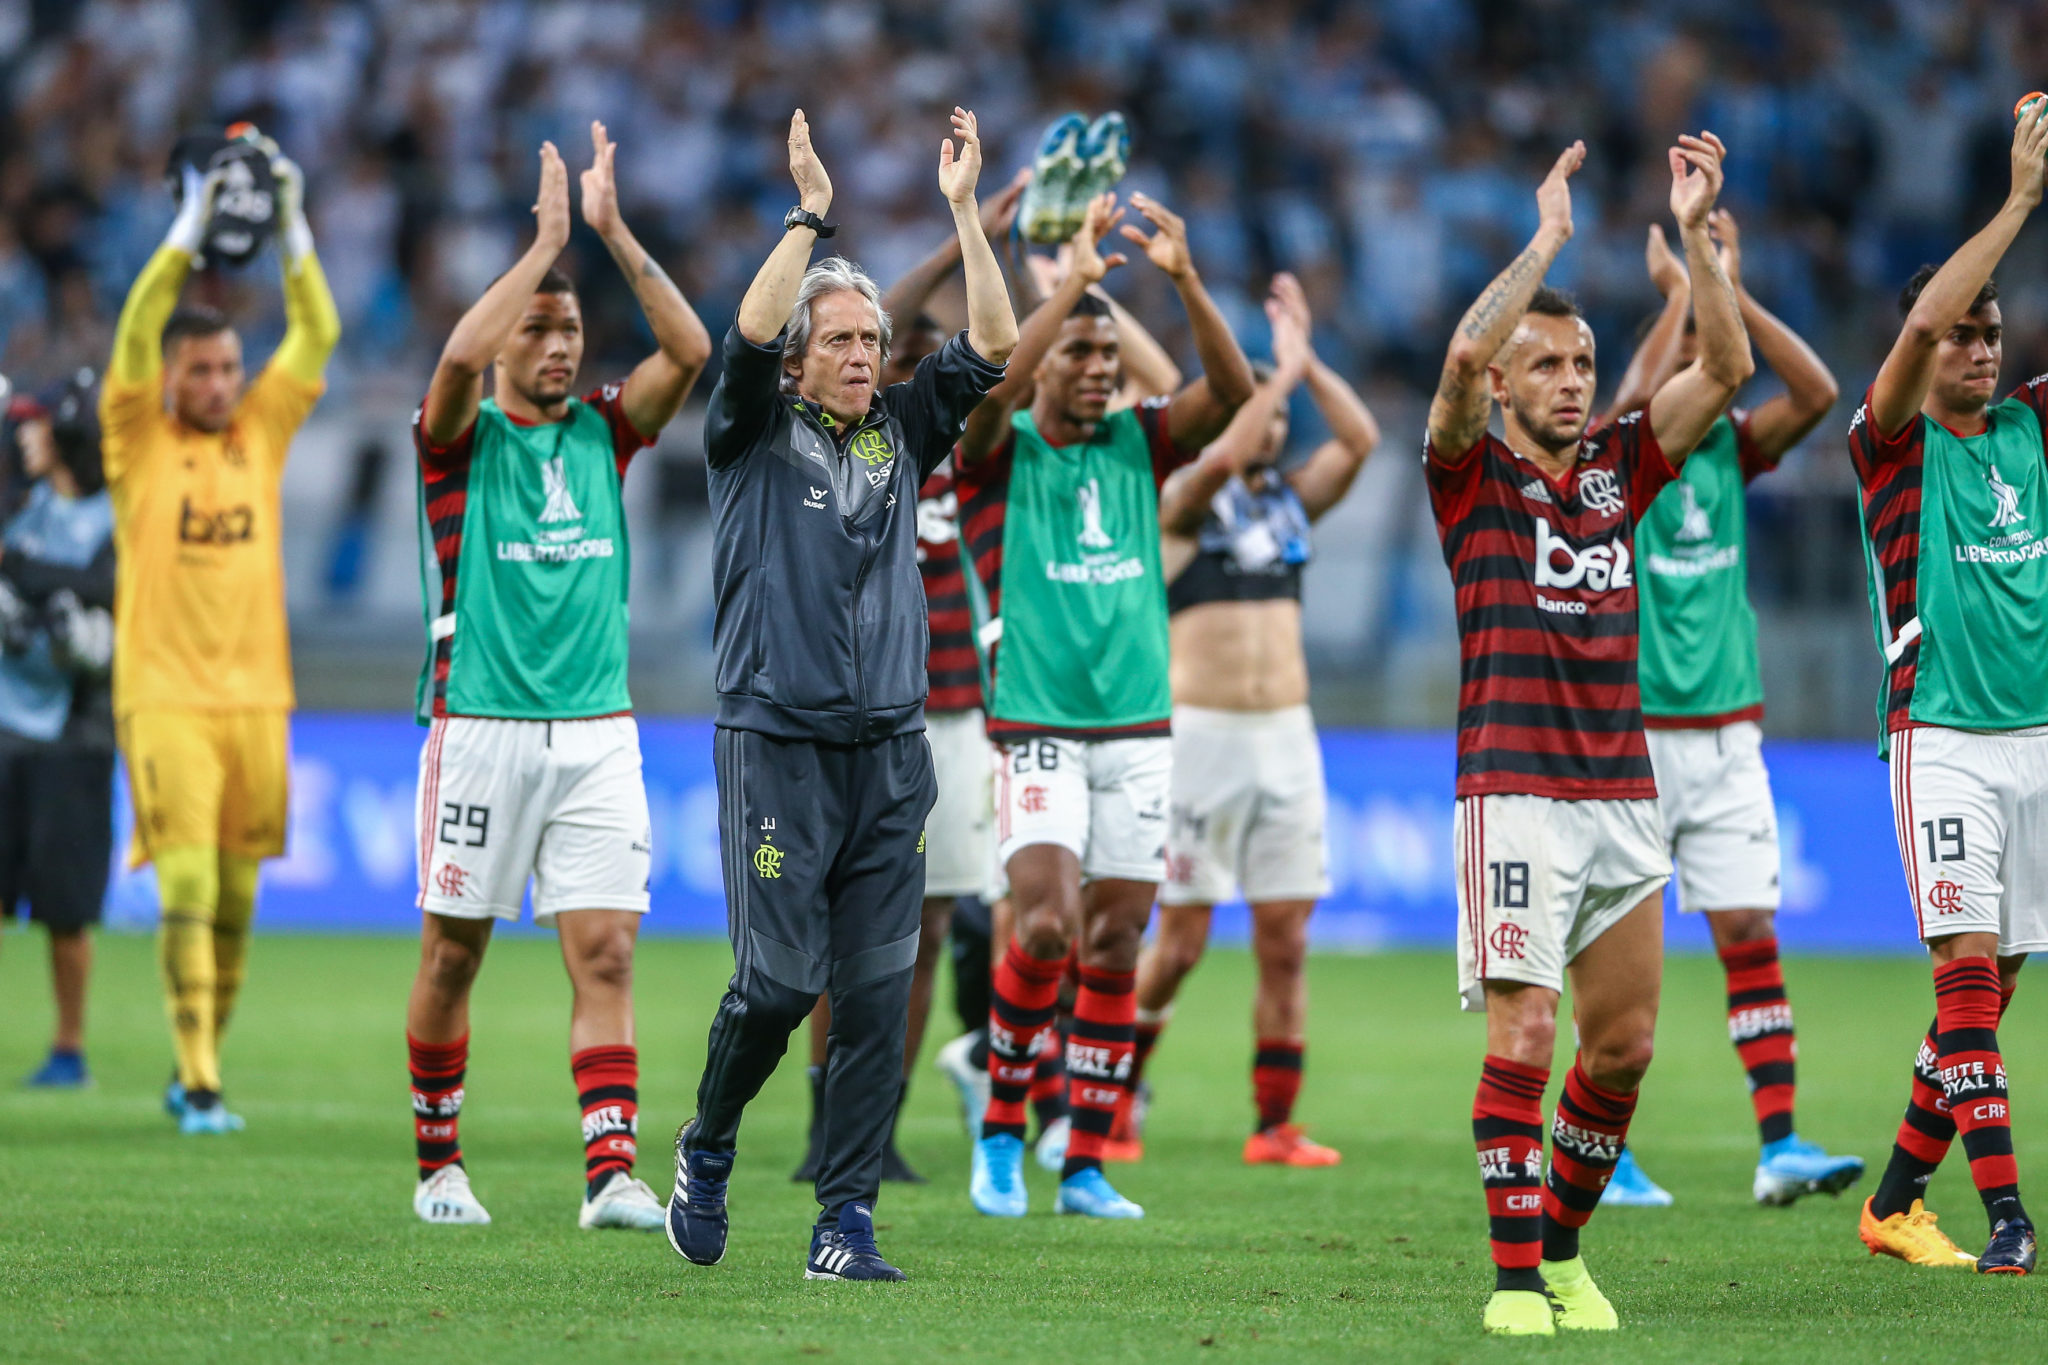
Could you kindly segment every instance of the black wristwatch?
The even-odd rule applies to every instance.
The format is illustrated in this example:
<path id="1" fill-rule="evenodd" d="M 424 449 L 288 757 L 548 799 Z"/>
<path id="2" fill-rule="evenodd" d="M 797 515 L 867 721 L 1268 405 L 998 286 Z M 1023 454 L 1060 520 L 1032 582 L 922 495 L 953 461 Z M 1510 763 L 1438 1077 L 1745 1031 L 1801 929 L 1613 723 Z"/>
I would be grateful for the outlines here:
<path id="1" fill-rule="evenodd" d="M 826 223 L 824 218 L 801 207 L 797 206 L 790 209 L 783 220 L 786 231 L 799 226 L 805 226 L 811 228 L 819 239 L 828 239 L 836 235 L 837 225 Z"/>

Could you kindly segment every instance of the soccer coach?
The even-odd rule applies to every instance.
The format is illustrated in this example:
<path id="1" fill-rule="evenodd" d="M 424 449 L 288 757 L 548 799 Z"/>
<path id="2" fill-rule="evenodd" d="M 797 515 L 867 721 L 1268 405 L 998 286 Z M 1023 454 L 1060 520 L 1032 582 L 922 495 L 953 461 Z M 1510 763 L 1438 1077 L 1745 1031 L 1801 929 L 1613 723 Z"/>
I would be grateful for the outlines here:
<path id="1" fill-rule="evenodd" d="M 785 217 L 785 235 L 751 284 L 724 344 L 724 370 L 710 398 L 705 439 L 713 507 L 717 726 L 714 744 L 723 871 L 735 970 L 713 1021 L 695 1117 L 678 1135 L 677 1179 L 666 1223 L 672 1245 L 690 1261 L 710 1266 L 724 1256 L 728 1223 L 725 1198 L 741 1117 L 821 993 L 830 996 L 833 1032 L 823 1100 L 825 1142 L 806 1278 L 903 1280 L 875 1246 L 872 1211 L 902 1075 L 902 1054 L 924 886 L 924 823 L 937 796 L 925 725 L 927 620 L 915 544 L 918 487 L 949 452 L 968 413 L 1000 379 L 1019 334 L 997 261 L 980 225 L 974 191 L 982 160 L 974 115 L 956 107 L 938 167 L 962 246 L 969 328 L 919 363 L 911 380 L 875 394 L 891 336 L 874 281 L 841 257 L 808 265 L 833 194 L 800 109 L 790 121 L 789 160 L 801 203 Z"/>

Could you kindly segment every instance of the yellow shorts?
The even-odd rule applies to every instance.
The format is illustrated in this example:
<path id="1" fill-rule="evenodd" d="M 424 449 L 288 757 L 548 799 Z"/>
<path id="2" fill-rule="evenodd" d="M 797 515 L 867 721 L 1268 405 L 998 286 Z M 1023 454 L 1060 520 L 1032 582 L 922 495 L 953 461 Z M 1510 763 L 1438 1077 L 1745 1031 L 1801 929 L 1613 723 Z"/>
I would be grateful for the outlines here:
<path id="1" fill-rule="evenodd" d="M 117 727 L 135 811 L 135 836 L 128 855 L 131 868 L 148 864 L 156 850 L 191 846 L 214 847 L 225 853 L 254 858 L 278 857 L 285 849 L 289 781 L 289 717 L 282 710 L 199 711 L 139 711 L 121 718 Z"/>

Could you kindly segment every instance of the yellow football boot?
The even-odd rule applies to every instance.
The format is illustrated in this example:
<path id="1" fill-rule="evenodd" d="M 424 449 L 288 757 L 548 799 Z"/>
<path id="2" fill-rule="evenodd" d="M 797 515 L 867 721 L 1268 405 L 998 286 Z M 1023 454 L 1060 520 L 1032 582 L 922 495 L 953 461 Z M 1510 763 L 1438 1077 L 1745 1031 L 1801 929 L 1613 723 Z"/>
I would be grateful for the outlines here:
<path id="1" fill-rule="evenodd" d="M 1889 1216 L 1881 1220 L 1874 1216 L 1871 1199 L 1866 1199 L 1860 1218 L 1859 1237 L 1873 1255 L 1888 1255 L 1915 1265 L 1966 1268 L 1974 1266 L 1977 1258 L 1959 1247 L 1937 1227 L 1937 1215 L 1925 1209 L 1922 1200 L 1914 1200 L 1908 1212 Z"/>
<path id="2" fill-rule="evenodd" d="M 1543 1261 L 1541 1270 L 1550 1294 L 1558 1306 L 1557 1327 L 1564 1330 L 1610 1331 L 1618 1329 L 1618 1317 L 1614 1308 L 1590 1277 L 1582 1256 L 1563 1261 Z"/>
<path id="3" fill-rule="evenodd" d="M 1555 1335 L 1556 1327 L 1549 1298 L 1543 1292 L 1528 1290 L 1495 1290 L 1488 1301 L 1483 1318 L 1484 1331 L 1494 1335 Z"/>

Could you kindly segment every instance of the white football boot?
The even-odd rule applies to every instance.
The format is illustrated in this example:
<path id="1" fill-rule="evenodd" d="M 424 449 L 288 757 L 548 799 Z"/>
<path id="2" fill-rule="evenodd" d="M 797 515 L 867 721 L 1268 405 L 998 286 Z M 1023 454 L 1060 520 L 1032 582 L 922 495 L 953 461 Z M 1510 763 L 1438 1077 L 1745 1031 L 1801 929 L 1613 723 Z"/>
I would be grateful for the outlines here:
<path id="1" fill-rule="evenodd" d="M 473 1194 L 466 1171 L 458 1163 L 443 1167 L 417 1185 L 413 1201 L 415 1212 L 422 1220 L 430 1223 L 483 1225 L 491 1223 L 490 1216 Z"/>
<path id="2" fill-rule="evenodd" d="M 644 1182 L 625 1171 L 615 1171 L 594 1197 L 585 1197 L 577 1223 L 583 1229 L 616 1228 L 657 1231 L 664 1227 L 667 1206 Z"/>

